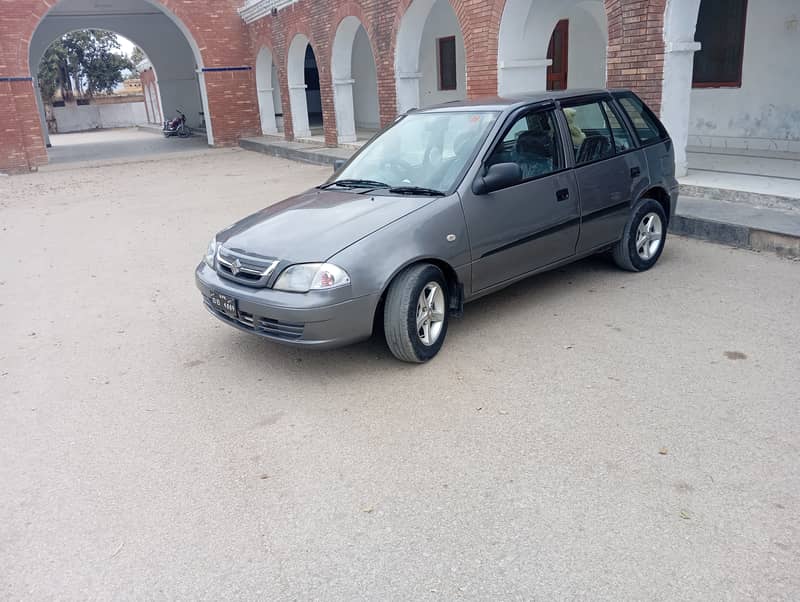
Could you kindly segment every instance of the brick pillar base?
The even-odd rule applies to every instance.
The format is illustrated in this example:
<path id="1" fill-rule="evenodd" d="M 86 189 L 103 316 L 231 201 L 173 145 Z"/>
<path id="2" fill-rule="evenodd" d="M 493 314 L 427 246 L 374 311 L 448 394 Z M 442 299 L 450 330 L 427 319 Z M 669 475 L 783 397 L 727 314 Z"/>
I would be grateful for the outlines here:
<path id="1" fill-rule="evenodd" d="M 28 78 L 0 78 L 0 173 L 16 173 L 34 170 L 48 162 L 32 81 Z"/>
<path id="2" fill-rule="evenodd" d="M 203 72 L 210 115 L 205 116 L 208 124 L 210 120 L 215 146 L 229 146 L 236 145 L 241 137 L 260 135 L 260 120 L 256 92 L 255 72 L 251 69 L 219 70 L 207 69 Z"/>

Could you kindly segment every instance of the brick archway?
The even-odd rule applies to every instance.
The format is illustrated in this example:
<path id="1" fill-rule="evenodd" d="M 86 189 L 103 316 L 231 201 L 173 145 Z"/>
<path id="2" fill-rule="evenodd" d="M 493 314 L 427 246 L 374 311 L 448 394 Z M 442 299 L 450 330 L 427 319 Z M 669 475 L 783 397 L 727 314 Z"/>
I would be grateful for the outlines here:
<path id="1" fill-rule="evenodd" d="M 148 6 L 156 8 L 170 19 L 188 41 L 195 55 L 201 87 L 205 91 L 204 116 L 207 125 L 213 123 L 215 116 L 230 115 L 230 95 L 236 96 L 236 120 L 222 120 L 213 131 L 215 144 L 224 145 L 235 143 L 241 135 L 256 134 L 259 126 L 253 69 L 247 64 L 248 48 L 245 26 L 236 10 L 237 0 L 199 0 L 191 4 L 177 0 L 143 0 Z M 0 116 L 0 129 L 7 129 L 7 142 L 0 152 L 0 171 L 14 171 L 34 169 L 48 162 L 33 83 L 30 60 L 30 45 L 37 29 L 53 8 L 61 4 L 50 0 L 17 0 L 3 2 L 3 28 L 12 35 L 0 36 L 0 103 L 13 109 Z"/>
<path id="2" fill-rule="evenodd" d="M 333 87 L 337 140 L 340 143 L 354 143 L 357 139 L 357 126 L 360 117 L 363 124 L 364 113 L 368 113 L 371 121 L 376 127 L 380 122 L 380 113 L 377 89 L 377 70 L 375 48 L 369 33 L 362 20 L 363 14 L 359 7 L 350 1 L 341 7 L 334 22 L 333 37 L 329 42 L 331 66 L 331 79 Z M 368 45 L 359 56 L 354 51 L 361 31 L 366 37 Z M 353 59 L 361 60 L 363 72 L 356 75 L 353 71 Z"/>
<path id="3" fill-rule="evenodd" d="M 425 29 L 439 1 L 445 2 L 452 11 L 457 25 L 456 38 L 456 52 L 463 48 L 466 63 L 466 40 L 464 32 L 468 30 L 469 24 L 465 14 L 463 2 L 459 0 L 399 0 L 392 31 L 392 44 L 391 51 L 393 57 L 397 112 L 402 112 L 412 108 L 417 108 L 426 104 L 422 98 L 421 81 L 425 75 L 424 71 L 419 58 L 426 55 L 422 51 Z M 464 73 L 463 90 L 456 90 L 451 100 L 467 95 L 467 82 L 468 64 L 461 66 L 457 64 L 457 73 Z"/>

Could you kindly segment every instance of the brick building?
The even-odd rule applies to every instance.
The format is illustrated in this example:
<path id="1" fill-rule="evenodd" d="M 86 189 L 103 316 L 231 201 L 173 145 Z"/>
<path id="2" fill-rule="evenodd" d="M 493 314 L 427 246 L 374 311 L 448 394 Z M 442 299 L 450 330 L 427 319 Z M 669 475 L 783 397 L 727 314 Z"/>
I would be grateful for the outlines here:
<path id="1" fill-rule="evenodd" d="M 181 106 L 194 127 L 205 124 L 210 145 L 232 145 L 241 137 L 282 132 L 287 139 L 321 135 L 329 145 L 353 142 L 409 108 L 455 99 L 552 88 L 602 86 L 634 88 L 662 115 L 676 143 L 679 169 L 686 169 L 686 144 L 800 152 L 800 71 L 793 57 L 800 48 L 800 0 L 373 0 L 105 0 L 0 0 L 0 172 L 33 169 L 47 162 L 41 105 L 34 77 L 39 60 L 50 43 L 65 32 L 88 26 L 112 30 L 136 42 L 152 60 L 160 97 L 158 104 L 166 115 Z"/>

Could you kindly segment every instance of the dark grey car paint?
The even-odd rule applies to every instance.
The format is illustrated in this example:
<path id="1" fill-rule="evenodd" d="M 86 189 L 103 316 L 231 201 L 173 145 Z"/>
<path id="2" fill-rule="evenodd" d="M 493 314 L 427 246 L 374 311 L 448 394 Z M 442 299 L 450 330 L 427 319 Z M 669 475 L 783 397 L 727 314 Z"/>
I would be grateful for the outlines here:
<path id="1" fill-rule="evenodd" d="M 674 214 L 677 196 L 672 145 L 669 140 L 640 147 L 616 157 L 574 169 L 574 157 L 565 152 L 567 170 L 481 196 L 473 195 L 472 184 L 509 120 L 524 110 L 545 105 L 559 107 L 559 99 L 592 96 L 614 102 L 607 91 L 582 92 L 543 93 L 520 99 L 460 103 L 426 109 L 433 111 L 482 109 L 502 111 L 453 194 L 442 197 L 420 197 L 393 195 L 379 189 L 370 193 L 315 189 L 271 206 L 239 222 L 218 235 L 218 240 L 231 249 L 281 260 L 270 286 L 288 264 L 330 261 L 350 273 L 352 284 L 338 289 L 297 294 L 265 288 L 256 289 L 229 281 L 201 262 L 196 272 L 197 285 L 206 297 L 213 290 L 234 296 L 246 311 L 284 321 L 308 324 L 303 339 L 282 343 L 323 347 L 336 346 L 369 337 L 380 298 L 397 273 L 417 261 L 432 261 L 451 266 L 464 290 L 464 301 L 470 301 L 530 275 L 571 261 L 619 240 L 633 204 L 649 189 L 658 185 L 671 196 L 670 213 Z M 557 112 L 564 149 L 569 138 L 560 108 Z M 559 202 L 556 192 L 567 188 L 569 198 Z M 641 175 L 632 178 L 631 168 L 638 167 Z"/>

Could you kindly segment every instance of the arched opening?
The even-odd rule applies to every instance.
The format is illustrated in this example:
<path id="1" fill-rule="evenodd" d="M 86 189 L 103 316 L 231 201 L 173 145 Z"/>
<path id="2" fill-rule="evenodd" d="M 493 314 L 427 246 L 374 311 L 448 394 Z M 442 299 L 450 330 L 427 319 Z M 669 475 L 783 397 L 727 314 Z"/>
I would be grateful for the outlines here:
<path id="1" fill-rule="evenodd" d="M 256 64 L 256 76 L 258 101 L 262 134 L 274 134 L 282 130 L 282 114 L 280 92 L 280 88 L 278 84 L 277 72 L 271 51 L 267 47 L 262 47 L 258 54 Z"/>
<path id="2" fill-rule="evenodd" d="M 463 35 L 456 15 L 448 0 L 413 0 L 403 16 L 398 30 L 395 55 L 395 70 L 398 112 L 466 98 L 466 55 Z"/>
<path id="3" fill-rule="evenodd" d="M 131 41 L 111 31 L 92 29 L 69 32 L 53 41 L 46 47 L 38 64 L 31 67 L 35 69 L 34 79 L 47 139 L 47 147 L 51 146 L 49 135 L 102 129 L 131 127 L 149 122 L 148 98 L 131 56 L 135 46 Z M 146 56 L 141 55 L 141 62 L 148 63 Z"/>
<path id="4" fill-rule="evenodd" d="M 600 0 L 566 0 L 560 3 L 549 0 L 507 0 L 501 19 L 498 44 L 498 91 L 502 96 L 550 89 L 604 87 L 606 80 L 606 60 L 608 40 L 608 26 L 604 2 Z"/>
<path id="5" fill-rule="evenodd" d="M 308 138 L 315 134 L 322 134 L 323 123 L 319 73 L 314 52 L 309 40 L 304 34 L 297 34 L 293 39 L 289 47 L 287 70 L 294 135 L 295 138 Z"/>
<path id="6" fill-rule="evenodd" d="M 371 45 L 365 29 L 357 17 L 348 16 L 339 24 L 334 40 L 332 55 L 332 71 L 338 143 L 352 143 L 367 137 L 378 128 L 380 123 L 377 84 L 377 72 Z"/>
<path id="7" fill-rule="evenodd" d="M 103 3 L 92 3 L 87 9 L 87 3 L 80 0 L 59 0 L 40 21 L 29 42 L 29 64 L 34 78 L 46 50 L 53 42 L 68 33 L 78 30 L 101 30 L 113 32 L 131 41 L 144 51 L 151 66 L 155 86 L 147 91 L 143 101 L 153 109 L 157 106 L 163 119 L 175 117 L 179 108 L 186 116 L 187 123 L 193 132 L 195 141 L 199 138 L 204 142 L 214 143 L 210 120 L 206 119 L 208 112 L 202 72 L 202 57 L 196 44 L 183 24 L 161 4 L 147 0 L 113 0 Z M 35 88 L 46 142 L 48 137 L 41 94 L 37 84 Z"/>

